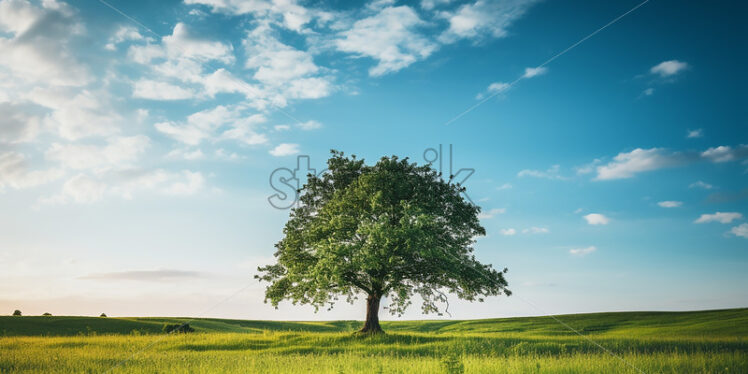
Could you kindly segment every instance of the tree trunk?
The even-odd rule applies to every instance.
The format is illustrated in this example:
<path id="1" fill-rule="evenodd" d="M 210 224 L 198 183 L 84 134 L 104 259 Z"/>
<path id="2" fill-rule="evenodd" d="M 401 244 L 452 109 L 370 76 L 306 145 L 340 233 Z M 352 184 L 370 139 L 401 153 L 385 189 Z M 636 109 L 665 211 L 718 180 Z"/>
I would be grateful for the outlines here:
<path id="1" fill-rule="evenodd" d="M 377 295 L 370 294 L 367 298 L 367 307 L 366 320 L 363 328 L 358 332 L 362 333 L 373 334 L 384 333 L 379 323 L 378 313 L 381 296 Z"/>

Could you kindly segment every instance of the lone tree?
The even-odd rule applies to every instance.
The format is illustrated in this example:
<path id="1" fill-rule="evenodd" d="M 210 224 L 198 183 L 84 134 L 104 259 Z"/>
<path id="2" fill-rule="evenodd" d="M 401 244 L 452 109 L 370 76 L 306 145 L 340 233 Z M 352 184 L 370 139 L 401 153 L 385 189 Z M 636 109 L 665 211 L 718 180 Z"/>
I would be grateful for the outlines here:
<path id="1" fill-rule="evenodd" d="M 17 310 L 14 311 L 12 315 L 15 316 L 22 316 L 22 312 L 21 311 L 17 309 Z"/>
<path id="2" fill-rule="evenodd" d="M 510 295 L 504 275 L 508 269 L 498 271 L 477 261 L 472 253 L 476 237 L 486 234 L 478 219 L 480 208 L 466 201 L 461 195 L 465 187 L 445 181 L 430 165 L 420 166 L 395 156 L 382 158 L 373 166 L 366 165 L 364 161 L 333 150 L 326 173 L 318 177 L 309 175 L 308 181 L 300 191 L 300 202 L 292 211 L 284 229 L 284 238 L 275 245 L 277 264 L 257 268 L 261 273 L 254 277 L 270 283 L 266 290 L 265 299 L 277 307 L 280 301 L 288 299 L 294 303 L 309 304 L 317 309 L 326 305 L 330 308 L 343 296 L 351 304 L 363 293 L 367 296 L 366 321 L 360 333 L 382 333 L 378 315 L 381 297 L 389 298 L 389 313 L 401 315 L 411 303 L 410 299 L 416 294 L 423 298 L 422 310 L 426 313 L 440 313 L 440 304 L 447 302 L 445 291 L 469 301 L 483 301 L 482 297 L 503 294 Z"/>

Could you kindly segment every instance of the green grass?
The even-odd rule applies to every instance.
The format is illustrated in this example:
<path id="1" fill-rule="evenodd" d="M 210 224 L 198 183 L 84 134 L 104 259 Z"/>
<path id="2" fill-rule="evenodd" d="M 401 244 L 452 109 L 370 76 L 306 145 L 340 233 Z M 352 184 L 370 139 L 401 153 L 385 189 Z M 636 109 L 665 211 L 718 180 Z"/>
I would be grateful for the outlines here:
<path id="1" fill-rule="evenodd" d="M 191 320 L 176 318 L 21 317 L 0 317 L 0 372 L 59 373 L 118 372 L 153 373 L 278 373 L 447 373 L 449 367 L 463 367 L 465 373 L 639 373 L 638 368 L 646 373 L 748 373 L 748 309 L 690 312 L 641 312 L 584 314 L 556 316 L 617 356 L 609 354 L 595 344 L 573 333 L 550 317 L 515 318 L 461 321 L 407 321 L 382 323 L 387 335 L 364 338 L 351 333 L 362 323 L 356 321 L 298 322 L 198 319 L 190 322 L 196 333 L 167 335 L 161 333 L 162 324 Z"/>

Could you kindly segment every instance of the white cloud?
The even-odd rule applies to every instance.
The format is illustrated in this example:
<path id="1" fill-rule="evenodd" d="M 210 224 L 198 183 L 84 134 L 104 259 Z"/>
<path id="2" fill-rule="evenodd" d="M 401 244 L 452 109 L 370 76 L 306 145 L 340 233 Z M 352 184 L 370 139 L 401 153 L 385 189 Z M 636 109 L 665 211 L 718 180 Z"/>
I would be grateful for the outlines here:
<path id="1" fill-rule="evenodd" d="M 504 208 L 495 208 L 489 210 L 485 212 L 481 212 L 478 216 L 479 219 L 490 219 L 497 215 L 505 213 L 506 209 Z"/>
<path id="2" fill-rule="evenodd" d="M 47 183 L 60 178 L 64 175 L 63 171 L 56 168 L 52 168 L 44 170 L 29 170 L 29 164 L 24 155 L 17 152 L 10 152 L 0 153 L 0 193 L 7 187 L 18 189 L 23 189 L 33 187 Z"/>
<path id="3" fill-rule="evenodd" d="M 335 41 L 338 50 L 376 59 L 379 63 L 368 71 L 371 76 L 379 76 L 397 71 L 429 56 L 437 49 L 437 45 L 420 34 L 416 28 L 426 25 L 414 10 L 407 6 L 388 7 L 373 16 L 356 21 L 351 29 L 342 33 L 341 38 Z"/>
<path id="4" fill-rule="evenodd" d="M 569 252 L 570 254 L 580 256 L 584 256 L 591 253 L 596 251 L 598 249 L 594 246 L 591 246 L 583 248 L 578 248 L 570 249 Z"/>
<path id="5" fill-rule="evenodd" d="M 308 9 L 297 4 L 296 0 L 253 0 L 249 1 L 237 0 L 185 0 L 185 3 L 190 5 L 199 4 L 209 6 L 214 13 L 222 13 L 236 15 L 252 14 L 258 19 L 271 20 L 278 25 L 299 32 L 303 30 L 303 26 L 310 22 L 313 18 L 325 16 L 324 12 L 320 12 Z"/>
<path id="6" fill-rule="evenodd" d="M 548 69 L 544 67 L 540 67 L 534 68 L 530 67 L 526 68 L 524 73 L 522 77 L 525 78 L 530 78 L 541 75 L 547 73 Z"/>
<path id="7" fill-rule="evenodd" d="M 320 122 L 313 120 L 309 120 L 309 121 L 298 123 L 297 126 L 303 130 L 311 130 L 318 129 L 322 127 L 322 125 Z"/>
<path id="8" fill-rule="evenodd" d="M 85 169 L 120 167 L 126 165 L 136 160 L 146 149 L 150 143 L 150 139 L 143 135 L 138 135 L 129 137 L 116 137 L 108 139 L 106 145 L 102 146 L 74 144 L 65 144 L 53 143 L 50 148 L 46 151 L 45 156 L 48 160 L 60 163 L 63 167 L 80 170 Z"/>
<path id="9" fill-rule="evenodd" d="M 638 148 L 632 151 L 619 153 L 611 162 L 605 165 L 598 166 L 596 180 L 606 180 L 630 178 L 638 173 L 655 170 L 676 165 L 680 162 L 676 154 L 665 154 L 661 148 L 644 149 Z"/>
<path id="10" fill-rule="evenodd" d="M 196 160 L 200 160 L 205 158 L 205 154 L 199 149 L 192 150 L 185 148 L 178 148 L 170 151 L 166 156 L 167 158 L 178 159 L 191 160 L 189 161 Z"/>
<path id="11" fill-rule="evenodd" d="M 491 93 L 501 92 L 506 90 L 511 86 L 507 83 L 501 82 L 495 82 L 491 84 L 487 87 L 487 91 Z"/>
<path id="12" fill-rule="evenodd" d="M 693 130 L 688 130 L 687 133 L 687 138 L 699 138 L 703 137 L 703 130 L 701 129 L 697 129 Z"/>
<path id="13" fill-rule="evenodd" d="M 231 123 L 231 128 L 223 132 L 220 137 L 222 139 L 232 139 L 248 145 L 255 145 L 267 143 L 268 139 L 265 135 L 256 131 L 256 125 L 266 122 L 266 118 L 262 115 L 258 114 L 248 116 L 244 116 L 236 120 Z"/>
<path id="14" fill-rule="evenodd" d="M 604 165 L 596 166 L 597 175 L 594 180 L 604 180 L 621 179 L 634 177 L 638 173 L 689 164 L 703 159 L 718 163 L 741 160 L 748 158 L 748 145 L 739 145 L 734 147 L 728 146 L 713 147 L 699 153 L 691 151 L 687 152 L 671 152 L 661 148 L 654 148 L 646 149 L 638 148 L 628 152 L 622 152 L 615 156 L 612 161 Z M 578 169 L 578 172 L 587 171 L 596 164 L 594 163 Z M 707 185 L 701 185 L 697 183 L 690 186 L 703 188 Z"/>
<path id="15" fill-rule="evenodd" d="M 748 223 L 744 223 L 740 225 L 733 227 L 730 232 L 735 235 L 738 236 L 745 238 L 748 238 Z"/>
<path id="16" fill-rule="evenodd" d="M 65 203 L 69 201 L 82 204 L 90 204 L 102 200 L 107 189 L 106 185 L 83 174 L 79 174 L 66 181 L 63 185 L 61 193 L 50 199 L 43 201 L 47 203 Z"/>
<path id="17" fill-rule="evenodd" d="M 0 37 L 0 67 L 5 67 L 11 71 L 14 78 L 33 83 L 62 86 L 83 86 L 91 80 L 90 72 L 76 57 L 70 46 L 72 37 L 82 35 L 83 27 L 76 19 L 75 13 L 67 4 L 54 1 L 44 1 L 39 8 L 28 1 L 21 0 L 11 1 L 0 1 L 0 35 L 5 33 L 10 34 L 10 38 Z"/>
<path id="18" fill-rule="evenodd" d="M 137 41 L 145 39 L 134 26 L 120 26 L 115 32 L 109 39 L 109 42 L 105 46 L 106 49 L 111 50 L 115 50 L 118 44 L 129 41 Z"/>
<path id="19" fill-rule="evenodd" d="M 735 220 L 742 219 L 743 215 L 741 213 L 733 212 L 717 212 L 713 214 L 702 214 L 699 218 L 694 221 L 694 223 L 699 223 L 718 222 L 724 224 L 730 223 Z"/>
<path id="20" fill-rule="evenodd" d="M 39 85 L 26 93 L 26 98 L 34 104 L 41 106 L 49 110 L 43 121 L 42 128 L 56 133 L 61 137 L 68 140 L 75 140 L 88 137 L 113 135 L 118 132 L 122 121 L 120 114 L 109 104 L 110 96 L 106 91 L 92 91 L 85 89 L 80 90 L 68 87 L 43 87 Z"/>
<path id="21" fill-rule="evenodd" d="M 17 104 L 6 102 L 0 102 L 0 135 L 0 143 L 21 143 L 30 141 L 36 138 L 41 129 L 42 118 L 38 115 L 30 113 L 24 106 Z"/>
<path id="22" fill-rule="evenodd" d="M 255 132 L 255 126 L 266 121 L 264 116 L 257 114 L 246 116 L 239 108 L 220 105 L 214 108 L 195 113 L 187 117 L 186 123 L 161 122 L 154 125 L 157 130 L 178 141 L 188 145 L 197 145 L 206 140 L 233 139 L 251 145 L 266 143 L 267 139 L 264 135 Z M 219 131 L 226 128 L 223 132 Z"/>
<path id="23" fill-rule="evenodd" d="M 504 190 L 511 189 L 513 186 L 509 183 L 505 183 L 498 187 L 497 186 L 497 190 Z"/>
<path id="24" fill-rule="evenodd" d="M 682 206 L 683 203 L 680 201 L 661 201 L 657 203 L 660 207 L 667 208 L 674 208 Z"/>
<path id="25" fill-rule="evenodd" d="M 171 34 L 162 38 L 162 42 L 166 47 L 167 52 L 170 57 L 188 58 L 200 61 L 208 61 L 213 60 L 229 64 L 234 61 L 233 48 L 230 44 L 225 44 L 217 41 L 213 41 L 200 38 L 193 35 L 185 24 L 180 22 L 176 24 Z"/>
<path id="26" fill-rule="evenodd" d="M 735 147 L 725 146 L 712 147 L 701 153 L 702 157 L 703 157 L 713 162 L 717 162 L 718 163 L 732 161 L 742 159 L 748 157 L 748 145 L 740 145 Z"/>
<path id="27" fill-rule="evenodd" d="M 524 234 L 546 234 L 550 232 L 549 229 L 541 227 L 530 227 L 532 228 L 527 228 L 522 230 L 523 235 Z"/>
<path id="28" fill-rule="evenodd" d="M 421 8 L 425 9 L 426 10 L 431 10 L 437 7 L 451 3 L 454 0 L 421 0 L 420 4 Z"/>
<path id="29" fill-rule="evenodd" d="M 501 235 L 508 236 L 512 236 L 516 234 L 518 232 L 513 228 L 508 228 L 506 229 L 500 229 L 499 232 Z"/>
<path id="30" fill-rule="evenodd" d="M 131 200 L 136 193 L 150 191 L 165 195 L 180 196 L 192 195 L 202 190 L 205 185 L 205 179 L 201 173 L 187 170 L 180 172 L 170 172 L 160 169 L 155 170 L 121 169 L 93 175 L 79 174 L 67 180 L 58 194 L 39 198 L 39 204 L 66 204 L 70 203 L 89 204 L 99 202 L 108 196 L 113 196 Z"/>
<path id="31" fill-rule="evenodd" d="M 440 12 L 440 16 L 448 21 L 449 27 L 439 36 L 439 40 L 444 43 L 451 43 L 463 39 L 481 39 L 487 37 L 501 38 L 507 36 L 507 29 L 515 21 L 520 18 L 536 0 L 513 0 L 503 1 L 479 0 L 469 4 L 465 4 L 453 11 Z"/>
<path id="32" fill-rule="evenodd" d="M 190 99 L 196 97 L 196 94 L 194 90 L 175 85 L 169 83 L 145 79 L 141 79 L 134 83 L 133 93 L 133 97 L 154 100 L 179 100 Z"/>
<path id="33" fill-rule="evenodd" d="M 602 162 L 602 160 L 598 159 L 594 159 L 591 163 L 581 166 L 575 167 L 576 173 L 578 175 L 588 174 L 591 173 L 596 170 L 597 166 L 599 166 Z"/>
<path id="34" fill-rule="evenodd" d="M 290 98 L 301 99 L 316 99 L 328 96 L 332 93 L 333 87 L 327 77 L 310 77 L 306 78 L 296 79 L 291 81 L 286 91 L 282 92 Z"/>
<path id="35" fill-rule="evenodd" d="M 661 77 L 670 77 L 675 75 L 679 73 L 688 68 L 688 64 L 677 60 L 667 60 L 669 61 L 664 61 L 654 66 L 650 70 L 651 74 L 659 75 Z"/>
<path id="36" fill-rule="evenodd" d="M 185 180 L 178 180 L 167 186 L 164 190 L 165 193 L 170 195 L 185 196 L 192 195 L 201 190 L 205 184 L 205 179 L 201 173 L 186 170 L 181 173 Z"/>
<path id="37" fill-rule="evenodd" d="M 132 45 L 128 50 L 128 57 L 134 61 L 141 64 L 149 64 L 152 60 L 166 57 L 166 52 L 160 45 L 150 44 L 144 45 Z"/>
<path id="38" fill-rule="evenodd" d="M 695 188 L 710 189 L 714 188 L 714 186 L 708 183 L 707 183 L 700 180 L 698 181 L 693 183 L 689 185 L 689 188 Z"/>
<path id="39" fill-rule="evenodd" d="M 641 93 L 645 96 L 650 96 L 654 94 L 655 90 L 656 89 L 649 87 L 651 88 L 647 88 Z"/>
<path id="40" fill-rule="evenodd" d="M 602 214 L 595 213 L 591 213 L 584 216 L 582 217 L 586 220 L 588 224 L 593 225 L 605 225 L 609 223 L 610 219 L 604 215 Z"/>
<path id="41" fill-rule="evenodd" d="M 215 157 L 219 159 L 232 161 L 244 158 L 235 152 L 230 152 L 230 153 L 222 148 L 220 148 L 215 151 Z"/>
<path id="42" fill-rule="evenodd" d="M 476 99 L 479 100 L 483 99 L 487 95 L 492 95 L 500 93 L 505 91 L 510 88 L 510 84 L 502 82 L 494 82 L 489 85 L 484 93 L 482 92 L 476 95 Z"/>
<path id="43" fill-rule="evenodd" d="M 207 39 L 197 36 L 185 23 L 177 23 L 174 28 L 172 34 L 162 38 L 160 44 L 153 44 L 131 45 L 127 55 L 135 62 L 148 66 L 161 82 L 154 82 L 153 79 L 143 78 L 135 83 L 135 96 L 159 100 L 175 100 L 209 96 L 212 97 L 218 93 L 242 93 L 249 99 L 254 100 L 263 95 L 262 90 L 239 79 L 225 69 L 213 67 L 213 63 L 232 65 L 235 60 L 232 44 Z M 163 82 L 164 78 L 169 78 L 173 81 L 179 81 L 181 85 Z M 202 86 L 203 90 L 198 90 L 195 86 Z"/>
<path id="44" fill-rule="evenodd" d="M 210 74 L 200 77 L 200 76 L 193 78 L 194 81 L 203 85 L 207 94 L 212 97 L 219 93 L 238 93 L 243 94 L 247 99 L 257 100 L 253 103 L 255 107 L 264 108 L 268 103 L 264 100 L 259 100 L 265 93 L 263 90 L 255 85 L 250 84 L 238 78 L 225 69 L 221 68 Z"/>
<path id="45" fill-rule="evenodd" d="M 286 84 L 296 79 L 316 74 L 320 69 L 314 62 L 311 54 L 294 48 L 282 43 L 272 34 L 272 30 L 269 25 L 265 24 L 257 27 L 249 32 L 243 43 L 249 57 L 244 65 L 248 68 L 255 70 L 254 78 L 266 84 L 273 86 Z"/>
<path id="46" fill-rule="evenodd" d="M 299 153 L 299 145 L 297 144 L 282 143 L 277 146 L 268 152 L 272 155 L 278 157 L 291 155 Z"/>
<path id="47" fill-rule="evenodd" d="M 517 175 L 519 177 L 528 177 L 542 178 L 560 180 L 568 179 L 559 174 L 560 169 L 560 165 L 553 165 L 548 169 L 544 171 L 536 170 L 525 169 L 520 171 Z"/>

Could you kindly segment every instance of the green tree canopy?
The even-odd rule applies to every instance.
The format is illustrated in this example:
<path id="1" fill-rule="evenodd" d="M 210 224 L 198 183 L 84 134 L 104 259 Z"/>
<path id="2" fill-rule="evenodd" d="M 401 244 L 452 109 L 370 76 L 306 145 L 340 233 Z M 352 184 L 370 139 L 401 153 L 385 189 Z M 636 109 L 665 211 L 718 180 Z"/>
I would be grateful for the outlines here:
<path id="1" fill-rule="evenodd" d="M 361 332 L 381 332 L 378 316 L 380 299 L 388 297 L 390 313 L 401 315 L 409 305 L 414 294 L 423 299 L 422 310 L 426 313 L 440 313 L 440 305 L 447 301 L 445 291 L 468 301 L 483 301 L 482 297 L 503 294 L 510 295 L 504 275 L 508 269 L 498 271 L 477 261 L 473 254 L 474 239 L 486 233 L 478 219 L 480 208 L 466 201 L 461 195 L 465 188 L 445 180 L 429 165 L 421 166 L 395 156 L 381 158 L 373 167 L 354 157 L 345 157 L 342 152 L 332 151 L 327 172 L 318 177 L 310 175 L 307 183 L 300 192 L 300 202 L 292 211 L 284 229 L 284 237 L 275 246 L 277 263 L 259 268 L 260 274 L 255 277 L 270 283 L 266 290 L 266 300 L 276 306 L 286 298 L 294 303 L 309 304 L 318 309 L 323 306 L 331 307 L 342 297 L 352 303 L 362 294 L 367 296 L 367 319 Z"/>

